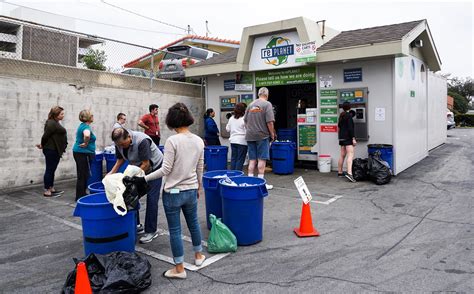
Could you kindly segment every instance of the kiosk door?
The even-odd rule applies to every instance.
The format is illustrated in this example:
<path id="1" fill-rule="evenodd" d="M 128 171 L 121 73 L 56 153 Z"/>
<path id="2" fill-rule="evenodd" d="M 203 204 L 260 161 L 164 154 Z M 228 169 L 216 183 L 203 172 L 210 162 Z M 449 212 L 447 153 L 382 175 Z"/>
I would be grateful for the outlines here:
<path id="1" fill-rule="evenodd" d="M 338 90 L 338 94 L 339 104 L 340 111 L 342 111 L 342 103 L 347 102 L 351 103 L 351 113 L 353 114 L 354 128 L 356 139 L 362 141 L 368 141 L 369 137 L 368 135 L 367 112 L 368 92 L 368 88 L 354 88 L 352 89 L 342 89 Z"/>
<path id="2" fill-rule="evenodd" d="M 220 134 L 222 138 L 228 138 L 230 137 L 230 133 L 226 131 L 226 126 L 230 117 L 231 117 L 233 111 L 236 103 L 237 103 L 239 99 L 239 95 L 235 95 L 231 96 L 220 96 Z"/>

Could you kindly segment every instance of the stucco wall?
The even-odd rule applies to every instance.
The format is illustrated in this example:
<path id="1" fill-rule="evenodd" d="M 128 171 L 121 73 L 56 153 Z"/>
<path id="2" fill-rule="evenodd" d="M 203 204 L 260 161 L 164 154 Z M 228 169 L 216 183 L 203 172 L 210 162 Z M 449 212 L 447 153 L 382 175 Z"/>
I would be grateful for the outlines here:
<path id="1" fill-rule="evenodd" d="M 369 92 L 367 102 L 367 110 L 366 114 L 368 122 L 368 129 L 369 141 L 358 141 L 355 151 L 355 157 L 363 158 L 367 158 L 368 154 L 367 149 L 367 144 L 372 144 L 376 143 L 385 144 L 393 144 L 392 139 L 392 107 L 392 59 L 382 59 L 380 60 L 342 63 L 329 65 L 319 65 L 317 68 L 317 76 L 324 76 L 331 75 L 332 77 L 332 89 L 361 88 L 367 87 Z M 337 163 L 339 155 L 338 132 L 325 132 L 320 134 L 319 139 L 319 150 L 320 154 L 327 154 L 331 155 L 332 161 L 332 169 L 337 171 Z M 343 69 L 362 68 L 362 81 L 345 83 L 343 79 Z M 375 108 L 385 108 L 385 121 L 375 121 Z M 318 94 L 318 108 L 320 99 Z"/>
<path id="2" fill-rule="evenodd" d="M 35 147 L 40 141 L 49 110 L 53 105 L 61 105 L 65 110 L 65 118 L 63 124 L 67 130 L 69 144 L 56 173 L 56 179 L 75 178 L 76 172 L 71 150 L 74 143 L 76 129 L 79 124 L 78 115 L 82 109 L 91 109 L 94 115 L 93 131 L 96 135 L 98 149 L 111 144 L 110 133 L 117 113 L 122 112 L 127 114 L 127 127 L 134 130 L 139 129 L 136 123 L 140 116 L 148 112 L 148 105 L 154 103 L 160 106 L 159 114 L 162 130 L 162 143 L 172 132 L 165 127 L 164 120 L 167 109 L 176 102 L 183 102 L 189 107 L 196 119 L 196 123 L 192 127 L 193 133 L 202 134 L 202 120 L 199 119 L 204 111 L 204 100 L 201 96 L 201 86 L 174 82 L 156 80 L 153 88 L 150 92 L 150 80 L 143 78 L 51 65 L 34 62 L 0 59 L 0 116 L 4 120 L 0 127 L 0 188 L 8 188 L 24 185 L 42 183 L 45 164 L 42 152 Z"/>

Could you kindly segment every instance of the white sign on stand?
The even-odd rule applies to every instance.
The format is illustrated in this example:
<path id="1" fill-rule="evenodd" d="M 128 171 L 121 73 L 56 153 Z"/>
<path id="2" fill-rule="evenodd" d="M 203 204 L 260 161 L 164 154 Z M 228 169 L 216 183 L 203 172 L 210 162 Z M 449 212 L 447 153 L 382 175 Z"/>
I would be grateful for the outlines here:
<path id="1" fill-rule="evenodd" d="M 294 182 L 296 187 L 304 203 L 304 204 L 308 204 L 312 199 L 312 196 L 302 177 L 303 176 L 301 176 L 294 180 Z"/>

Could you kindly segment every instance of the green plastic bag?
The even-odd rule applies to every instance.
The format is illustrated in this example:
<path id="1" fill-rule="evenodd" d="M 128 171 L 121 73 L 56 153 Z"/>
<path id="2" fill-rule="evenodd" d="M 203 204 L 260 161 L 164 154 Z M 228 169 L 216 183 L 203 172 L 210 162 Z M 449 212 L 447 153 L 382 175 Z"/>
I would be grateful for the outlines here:
<path id="1" fill-rule="evenodd" d="M 207 243 L 208 243 L 208 253 L 217 253 L 236 252 L 237 248 L 237 240 L 235 236 L 227 226 L 223 223 L 222 223 L 220 219 L 217 219 L 215 215 L 211 214 L 209 216 L 211 225 L 211 229 Z"/>

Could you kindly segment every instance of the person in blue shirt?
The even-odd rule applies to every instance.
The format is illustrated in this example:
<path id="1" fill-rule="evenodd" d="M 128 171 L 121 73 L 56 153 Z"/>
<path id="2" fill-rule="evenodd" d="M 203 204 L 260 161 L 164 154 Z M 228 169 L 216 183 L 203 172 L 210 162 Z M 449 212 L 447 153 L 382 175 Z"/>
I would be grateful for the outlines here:
<path id="1" fill-rule="evenodd" d="M 205 125 L 205 139 L 206 145 L 210 146 L 211 145 L 221 145 L 219 138 L 219 130 L 213 118 L 214 116 L 215 118 L 215 113 L 213 109 L 209 107 L 204 115 Z"/>
<path id="2" fill-rule="evenodd" d="M 76 140 L 73 149 L 73 156 L 76 163 L 77 176 L 76 189 L 76 195 L 75 199 L 76 201 L 80 198 L 86 195 L 87 181 L 91 172 L 90 168 L 91 162 L 94 159 L 96 147 L 95 143 L 96 137 L 93 133 L 90 125 L 93 122 L 94 118 L 93 114 L 88 110 L 82 110 L 79 115 L 79 119 L 81 122 L 76 132 Z"/>

